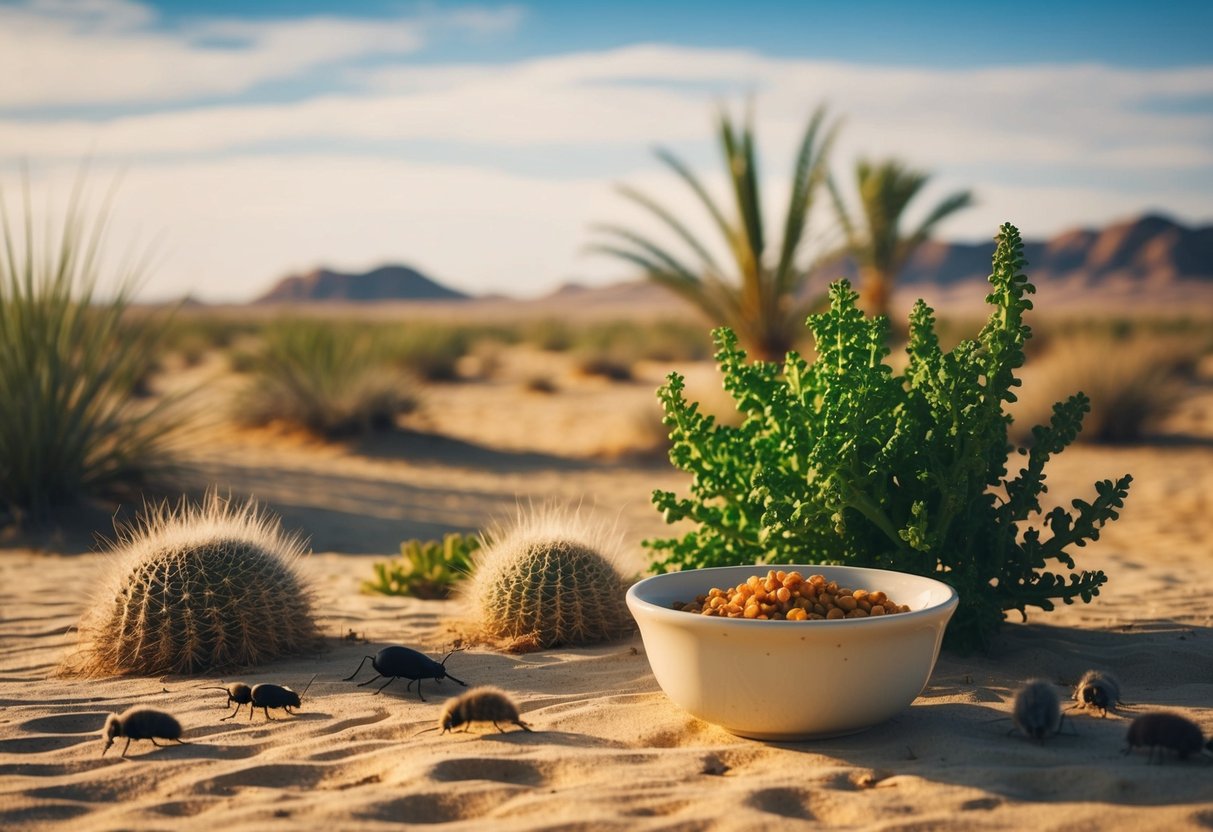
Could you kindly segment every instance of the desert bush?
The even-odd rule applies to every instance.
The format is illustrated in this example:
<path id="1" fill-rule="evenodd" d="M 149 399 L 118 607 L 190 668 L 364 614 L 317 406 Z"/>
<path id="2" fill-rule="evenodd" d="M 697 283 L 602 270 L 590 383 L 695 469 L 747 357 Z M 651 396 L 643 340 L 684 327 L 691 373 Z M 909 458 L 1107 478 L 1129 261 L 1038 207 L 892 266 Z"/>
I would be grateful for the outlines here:
<path id="1" fill-rule="evenodd" d="M 450 381 L 458 377 L 459 359 L 468 354 L 479 333 L 471 327 L 432 324 L 422 325 L 410 324 L 403 327 L 397 327 L 390 333 L 383 333 L 383 343 L 388 355 L 395 365 L 427 381 Z"/>
<path id="2" fill-rule="evenodd" d="M 449 533 L 440 540 L 422 541 L 415 538 L 401 544 L 400 556 L 396 559 L 374 563 L 375 579 L 362 583 L 362 591 L 390 595 L 406 595 L 427 599 L 440 599 L 450 596 L 457 583 L 467 578 L 472 571 L 472 555 L 480 547 L 480 538 L 473 534 Z"/>
<path id="3" fill-rule="evenodd" d="M 105 211 L 89 220 L 79 190 L 70 203 L 61 227 L 35 222 L 33 204 L 26 189 L 23 221 L 12 223 L 0 194 L 0 231 L 3 235 L 3 252 L 0 256 L 0 514 L 43 516 L 55 506 L 70 503 L 85 495 L 130 495 L 170 469 L 173 440 L 182 418 L 173 397 L 140 402 L 134 394 L 160 359 L 167 317 L 128 315 L 131 298 L 142 272 L 141 264 L 122 270 L 112 295 L 105 298 L 97 285 L 103 273 Z"/>
<path id="4" fill-rule="evenodd" d="M 482 636 L 503 641 L 526 639 L 539 648 L 590 643 L 623 637 L 635 629 L 624 600 L 628 583 L 613 564 L 618 560 L 619 542 L 616 535 L 574 513 L 548 508 L 522 513 L 512 527 L 490 533 L 484 547 L 473 556 L 473 576 L 460 591 L 475 614 Z"/>
<path id="5" fill-rule="evenodd" d="M 280 422 L 296 425 L 319 435 L 332 437 L 392 427 L 396 416 L 412 410 L 418 404 L 413 380 L 392 366 L 389 353 L 372 332 L 362 332 L 350 326 L 319 321 L 293 320 L 276 323 L 266 331 L 260 351 L 256 354 L 246 386 L 236 399 L 236 417 L 247 424 L 258 425 Z"/>
<path id="6" fill-rule="evenodd" d="M 135 525 L 122 529 L 109 554 L 112 559 L 92 605 L 80 621 L 78 650 L 67 659 L 66 671 L 90 676 L 133 674 L 155 676 L 170 673 L 196 673 L 253 665 L 281 656 L 318 648 L 320 639 L 313 619 L 311 590 L 296 569 L 296 561 L 306 551 L 300 536 L 284 534 L 279 524 L 251 502 L 235 506 L 211 493 L 200 506 L 182 501 L 175 509 L 164 505 L 147 510 Z"/>
<path id="7" fill-rule="evenodd" d="M 622 382 L 634 380 L 634 365 L 636 358 L 632 351 L 626 348 L 604 347 L 599 348 L 587 347 L 578 349 L 574 356 L 573 366 L 576 372 L 584 376 L 600 377 L 611 381 Z"/>
<path id="8" fill-rule="evenodd" d="M 1177 406 L 1187 389 L 1184 377 L 1190 373 L 1200 353 L 1199 347 L 1185 338 L 1167 335 L 1155 336 L 1140 334 L 1124 339 L 1091 333 L 1082 335 L 1056 336 L 1051 340 L 1048 350 L 1028 365 L 1027 373 L 1032 382 L 1029 394 L 1020 394 L 1019 401 L 1010 408 L 1017 426 L 1037 424 L 1047 420 L 1053 401 L 1081 389 L 1090 400 L 1090 412 L 1085 416 L 1078 440 L 1097 444 L 1139 441 Z M 1013 439 L 1021 443 L 1029 443 L 1033 436 L 1025 427 L 1011 430 Z"/>
<path id="9" fill-rule="evenodd" d="M 570 349 L 576 340 L 573 328 L 568 322 L 557 319 L 546 318 L 531 323 L 523 327 L 522 339 L 542 350 L 556 352 L 562 352 Z"/>
<path id="10" fill-rule="evenodd" d="M 961 600 L 945 636 L 950 645 L 964 650 L 987 646 L 1008 611 L 1092 600 L 1107 579 L 1102 571 L 1077 570 L 1072 551 L 1098 539 L 1104 526 L 1119 517 L 1132 477 L 1095 482 L 1094 496 L 1049 509 L 1042 505 L 1047 463 L 1077 437 L 1090 401 L 1080 391 L 1055 404 L 1009 473 L 1008 404 L 1015 402 L 1030 329 L 1024 320 L 1034 288 L 1024 274 L 1023 246 L 1016 228 L 1008 223 L 1001 228 L 990 277 L 989 318 L 978 336 L 946 352 L 940 346 L 932 310 L 919 300 L 911 314 L 906 368 L 896 372 L 887 362 L 889 321 L 864 317 L 846 280 L 830 287 L 831 309 L 808 319 L 818 350 L 813 363 L 790 351 L 781 364 L 748 360 L 730 329 L 717 330 L 717 359 L 726 387 L 744 418 L 738 427 L 720 425 L 686 397 L 684 378 L 675 372 L 659 392 L 673 440 L 670 462 L 691 475 L 690 496 L 655 491 L 653 501 L 667 523 L 693 526 L 673 537 L 648 540 L 657 570 L 744 564 L 837 562 L 933 576 L 956 587 Z"/>

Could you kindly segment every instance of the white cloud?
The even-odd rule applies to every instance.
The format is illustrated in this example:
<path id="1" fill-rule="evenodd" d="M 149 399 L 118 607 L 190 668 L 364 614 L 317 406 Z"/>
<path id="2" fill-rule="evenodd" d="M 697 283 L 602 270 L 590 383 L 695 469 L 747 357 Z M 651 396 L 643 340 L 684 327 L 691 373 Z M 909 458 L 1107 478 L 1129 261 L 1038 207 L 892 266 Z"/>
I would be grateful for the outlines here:
<path id="1" fill-rule="evenodd" d="M 439 26 L 480 33 L 506 30 L 521 18 L 511 8 L 494 13 L 434 14 L 366 21 L 322 16 L 266 21 L 202 18 L 171 32 L 154 28 L 155 16 L 150 7 L 124 0 L 31 0 L 20 5 L 0 5 L 0 78 L 21 78 L 21 84 L 0 84 L 0 109 L 187 101 L 200 97 L 240 93 L 262 83 L 293 78 L 305 72 L 367 57 L 407 55 L 422 47 L 427 29 Z"/>
<path id="2" fill-rule="evenodd" d="M 92 153 L 99 174 L 116 167 L 129 171 L 119 199 L 122 234 L 165 232 L 163 266 L 146 293 L 162 296 L 193 290 L 210 299 L 250 297 L 287 269 L 325 264 L 358 269 L 387 259 L 409 262 L 469 290 L 535 292 L 572 277 L 600 280 L 622 275 L 618 263 L 581 256 L 593 220 L 648 221 L 609 187 L 622 178 L 695 217 L 697 207 L 678 181 L 643 152 L 657 142 L 672 148 L 718 185 L 711 113 L 722 100 L 735 108 L 753 91 L 770 223 L 780 218 L 789 163 L 810 111 L 823 100 L 845 121 L 834 160 L 840 172 L 859 156 L 896 155 L 936 174 L 923 201 L 961 187 L 973 187 L 980 203 L 944 226 L 946 235 L 987 239 L 1002 221 L 1018 222 L 1026 237 L 1039 238 L 1075 225 L 1100 223 L 1149 209 L 1164 209 L 1192 222 L 1213 220 L 1205 189 L 1213 177 L 1213 114 L 1205 103 L 1213 92 L 1213 66 L 1160 70 L 1130 70 L 1091 65 L 1012 66 L 974 71 L 871 66 L 765 57 L 751 52 L 652 45 L 486 66 L 396 65 L 374 71 L 343 69 L 355 92 L 311 96 L 293 103 L 198 105 L 140 115 L 0 120 L 0 171 L 28 159 L 39 184 L 64 184 L 81 156 Z M 50 0 L 6 12 L 25 16 L 29 42 L 79 45 L 85 70 L 127 48 L 130 62 L 98 74 L 99 102 L 162 96 L 180 103 L 224 83 L 233 89 L 376 51 L 403 53 L 435 24 L 431 18 L 381 23 L 323 20 L 252 24 L 203 21 L 177 36 L 151 30 L 142 5 L 90 0 L 87 14 L 49 20 Z M 496 17 L 447 23 L 483 31 L 516 25 L 521 13 L 509 9 Z M 49 100 L 70 101 L 71 78 L 36 78 Z M 162 62 L 181 70 L 142 81 L 136 68 Z M 207 38 L 239 41 L 241 49 L 208 47 Z M 220 79 L 210 78 L 217 61 L 237 61 Z M 548 171 L 533 163 L 544 154 L 563 163 Z M 432 164 L 408 158 L 422 144 Z M 10 59 L 0 42 L 0 75 Z M 524 169 L 515 159 L 529 152 L 532 163 Z"/>

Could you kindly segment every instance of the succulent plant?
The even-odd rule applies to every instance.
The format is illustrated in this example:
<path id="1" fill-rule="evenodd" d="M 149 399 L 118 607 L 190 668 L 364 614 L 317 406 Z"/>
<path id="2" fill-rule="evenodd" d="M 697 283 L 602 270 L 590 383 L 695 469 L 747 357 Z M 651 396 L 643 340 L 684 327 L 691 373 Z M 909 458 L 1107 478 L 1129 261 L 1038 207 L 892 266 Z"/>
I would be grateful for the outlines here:
<path id="1" fill-rule="evenodd" d="M 522 513 L 511 528 L 490 533 L 485 547 L 474 555 L 474 570 L 462 593 L 478 616 L 481 634 L 489 639 L 506 640 L 526 639 L 541 648 L 592 643 L 623 637 L 634 630 L 634 623 L 624 603 L 628 582 L 615 567 L 620 545 L 617 536 L 571 512 L 548 508 Z"/>
<path id="2" fill-rule="evenodd" d="M 135 524 L 120 530 L 110 553 L 114 563 L 101 582 L 94 604 L 81 619 L 79 651 L 67 661 L 67 671 L 87 675 L 191 673 L 258 664 L 266 660 L 315 648 L 319 643 L 310 589 L 294 565 L 306 548 L 298 534 L 288 534 L 253 501 L 236 506 L 212 493 L 198 506 L 183 500 L 176 508 L 163 504 L 148 510 Z"/>

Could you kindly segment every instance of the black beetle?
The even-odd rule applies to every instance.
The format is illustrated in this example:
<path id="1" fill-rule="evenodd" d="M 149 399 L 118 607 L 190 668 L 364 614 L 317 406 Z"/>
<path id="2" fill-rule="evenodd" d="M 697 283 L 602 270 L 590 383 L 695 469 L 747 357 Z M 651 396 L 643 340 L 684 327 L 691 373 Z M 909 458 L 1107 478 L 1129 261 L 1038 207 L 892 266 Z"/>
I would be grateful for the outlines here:
<path id="1" fill-rule="evenodd" d="M 379 675 L 358 685 L 364 686 L 382 677 L 388 677 L 388 681 L 376 690 L 376 695 L 398 678 L 405 678 L 410 680 L 405 690 L 410 689 L 413 682 L 417 682 L 419 700 L 425 701 L 421 693 L 421 679 L 431 678 L 437 681 L 448 678 L 464 687 L 468 684 L 448 674 L 445 668 L 445 663 L 456 650 L 452 650 L 440 663 L 417 651 L 403 646 L 390 646 L 380 649 L 375 656 L 365 656 L 354 673 L 342 681 L 352 681 L 361 670 L 367 659 L 371 660 L 373 668 Z"/>
<path id="2" fill-rule="evenodd" d="M 121 714 L 110 714 L 107 718 L 102 734 L 105 740 L 102 756 L 106 753 L 113 743 L 115 737 L 125 737 L 127 741 L 120 756 L 125 757 L 132 739 L 148 739 L 158 747 L 162 747 L 156 742 L 156 738 L 172 740 L 180 744 L 186 744 L 181 740 L 182 728 L 179 722 L 170 714 L 150 708 L 134 707 Z"/>
<path id="3" fill-rule="evenodd" d="M 262 708 L 267 719 L 272 719 L 268 712 L 268 708 L 282 708 L 289 714 L 293 712 L 289 709 L 301 707 L 301 699 L 317 676 L 314 675 L 302 693 L 297 693 L 289 687 L 266 683 L 254 685 L 251 690 L 250 722 L 255 712 L 255 708 Z"/>
<path id="4" fill-rule="evenodd" d="M 249 704 L 252 709 L 252 688 L 244 682 L 235 682 L 223 687 L 209 686 L 198 688 L 208 690 L 218 690 L 226 692 L 228 697 L 225 708 L 235 702 L 236 707 L 232 714 L 220 719 L 224 721 L 234 718 L 238 713 L 240 707 L 245 704 Z"/>

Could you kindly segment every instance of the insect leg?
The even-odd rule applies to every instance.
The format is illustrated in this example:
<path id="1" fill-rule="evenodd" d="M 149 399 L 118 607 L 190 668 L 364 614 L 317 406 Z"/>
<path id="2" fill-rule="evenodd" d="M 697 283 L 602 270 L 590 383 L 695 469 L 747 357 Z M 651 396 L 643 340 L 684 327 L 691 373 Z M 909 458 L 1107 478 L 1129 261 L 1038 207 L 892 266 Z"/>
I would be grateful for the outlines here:
<path id="1" fill-rule="evenodd" d="M 221 721 L 225 721 L 233 718 L 237 715 L 241 704 L 237 702 L 236 709 L 230 715 L 220 719 Z"/>
<path id="2" fill-rule="evenodd" d="M 131 739 L 128 737 L 122 753 L 120 756 L 125 758 L 130 745 Z"/>
<path id="3" fill-rule="evenodd" d="M 375 677 L 357 685 L 360 687 L 365 686 L 375 681 L 380 678 L 383 678 L 382 674 L 377 674 Z"/>
<path id="4" fill-rule="evenodd" d="M 389 677 L 387 682 L 386 682 L 375 691 L 376 695 L 382 692 L 384 688 L 385 688 L 397 679 L 399 677 Z"/>
<path id="5" fill-rule="evenodd" d="M 371 659 L 373 666 L 374 662 L 374 658 L 370 656 L 364 656 L 363 660 L 360 663 L 356 671 L 349 677 L 344 678 L 343 681 L 349 681 L 355 678 L 361 670 L 367 659 Z"/>

